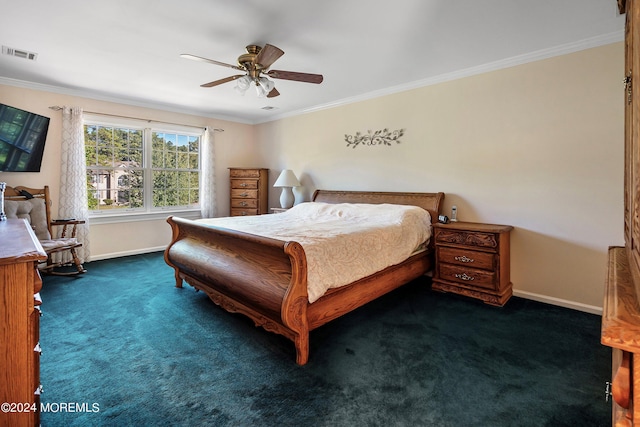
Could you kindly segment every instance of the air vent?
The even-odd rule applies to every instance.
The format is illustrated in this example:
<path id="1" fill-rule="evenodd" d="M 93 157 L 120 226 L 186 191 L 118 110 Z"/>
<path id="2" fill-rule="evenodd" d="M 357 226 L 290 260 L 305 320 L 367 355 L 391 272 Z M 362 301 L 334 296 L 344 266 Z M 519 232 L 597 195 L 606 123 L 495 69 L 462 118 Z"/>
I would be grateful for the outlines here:
<path id="1" fill-rule="evenodd" d="M 13 56 L 29 60 L 36 61 L 38 54 L 33 52 L 29 52 L 24 50 L 17 49 L 9 47 L 2 45 L 2 54 L 5 55 Z"/>
<path id="2" fill-rule="evenodd" d="M 265 110 L 269 111 L 267 110 L 272 110 L 277 109 L 277 107 L 271 106 L 264 106 L 266 107 L 262 107 L 261 109 Z"/>

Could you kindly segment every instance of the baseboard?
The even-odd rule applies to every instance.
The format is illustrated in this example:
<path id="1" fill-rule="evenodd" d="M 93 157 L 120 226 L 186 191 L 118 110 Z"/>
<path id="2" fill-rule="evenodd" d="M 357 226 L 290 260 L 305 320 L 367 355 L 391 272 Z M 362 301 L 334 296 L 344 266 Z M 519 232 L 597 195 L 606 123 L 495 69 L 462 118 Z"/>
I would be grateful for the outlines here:
<path id="1" fill-rule="evenodd" d="M 576 302 L 543 295 L 533 293 L 529 292 L 516 290 L 513 290 L 513 295 L 519 297 L 549 304 L 594 314 L 601 315 L 603 310 L 602 307 L 593 306 Z"/>
<path id="2" fill-rule="evenodd" d="M 166 249 L 166 246 L 162 246 L 158 247 L 148 248 L 128 251 L 116 252 L 106 254 L 96 255 L 98 256 L 90 255 L 90 261 L 94 261 L 103 260 L 122 257 L 149 253 L 163 251 Z"/>

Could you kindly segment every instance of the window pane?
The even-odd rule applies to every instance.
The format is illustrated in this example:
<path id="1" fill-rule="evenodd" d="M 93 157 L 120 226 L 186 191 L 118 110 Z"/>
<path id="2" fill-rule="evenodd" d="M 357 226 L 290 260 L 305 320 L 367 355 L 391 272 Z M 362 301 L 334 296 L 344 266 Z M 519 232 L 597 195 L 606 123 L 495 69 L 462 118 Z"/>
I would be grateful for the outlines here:
<path id="1" fill-rule="evenodd" d="M 189 140 L 189 136 L 185 135 L 177 135 L 177 143 L 176 143 L 178 150 L 188 151 Z"/>
<path id="2" fill-rule="evenodd" d="M 164 152 L 160 150 L 153 150 L 152 153 L 152 167 L 155 168 L 160 168 L 164 167 Z"/>
<path id="3" fill-rule="evenodd" d="M 165 206 L 165 192 L 167 188 L 167 179 L 165 171 L 153 171 L 153 193 L 152 191 L 153 199 L 153 207 L 160 207 Z"/>
<path id="4" fill-rule="evenodd" d="M 176 172 L 177 183 L 177 187 L 182 189 L 183 188 L 188 188 L 190 184 L 190 172 Z"/>
<path id="5" fill-rule="evenodd" d="M 191 172 L 190 174 L 190 178 L 189 187 L 192 188 L 196 188 L 196 190 L 199 186 L 199 172 Z"/>
<path id="6" fill-rule="evenodd" d="M 144 184 L 143 179 L 143 172 L 139 170 L 121 170 L 116 172 L 117 176 L 117 190 L 115 204 L 118 207 L 125 207 L 130 208 L 143 206 L 143 199 L 140 198 L 143 193 Z"/>
<path id="7" fill-rule="evenodd" d="M 199 191 L 196 187 L 196 189 L 191 189 L 190 192 L 190 203 L 193 204 L 198 204 L 199 202 Z"/>
<path id="8" fill-rule="evenodd" d="M 144 207 L 144 190 L 141 186 L 141 188 L 132 188 L 130 192 L 130 207 L 133 208 L 140 208 Z"/>
<path id="9" fill-rule="evenodd" d="M 97 130 L 96 126 L 85 126 L 85 144 L 86 162 L 88 166 L 97 164 L 97 159 L 96 155 L 97 151 Z"/>
<path id="10" fill-rule="evenodd" d="M 95 147 L 87 146 L 85 149 L 86 162 L 87 166 L 92 166 L 97 164 L 96 150 Z"/>
<path id="11" fill-rule="evenodd" d="M 98 159 L 97 164 L 101 166 L 113 166 L 113 148 L 111 147 L 101 147 L 99 148 L 98 149 L 97 157 Z"/>
<path id="12" fill-rule="evenodd" d="M 143 134 L 142 130 L 130 130 L 130 147 L 131 149 L 142 150 L 143 146 Z"/>
<path id="13" fill-rule="evenodd" d="M 131 162 L 131 166 L 136 167 L 142 167 L 143 165 L 143 154 L 142 150 L 135 149 L 131 149 L 129 153 L 129 159 L 127 159 Z"/>
<path id="14" fill-rule="evenodd" d="M 189 155 L 189 168 L 194 169 L 199 169 L 199 155 L 197 154 L 192 153 L 190 154 Z"/>
<path id="15" fill-rule="evenodd" d="M 175 206 L 179 206 L 178 199 L 177 191 L 174 187 L 170 189 L 166 190 L 164 200 L 164 206 L 166 207 Z"/>
<path id="16" fill-rule="evenodd" d="M 177 166 L 177 162 L 176 160 L 177 154 L 175 150 L 170 150 L 172 151 L 166 151 L 165 154 L 165 160 L 164 167 L 167 168 L 176 168 Z"/>
<path id="17" fill-rule="evenodd" d="M 199 144 L 200 138 L 196 136 L 190 136 L 189 139 L 189 151 L 193 153 L 198 153 L 199 151 Z"/>
<path id="18" fill-rule="evenodd" d="M 186 152 L 178 152 L 177 157 L 177 168 L 184 169 L 188 169 L 189 167 L 189 154 Z"/>
<path id="19" fill-rule="evenodd" d="M 177 191 L 178 197 L 178 205 L 185 205 L 183 206 L 189 205 L 189 190 L 187 189 L 180 189 Z"/>
<path id="20" fill-rule="evenodd" d="M 164 134 L 164 138 L 166 149 L 170 151 L 175 151 L 177 143 L 177 135 L 173 134 Z"/>

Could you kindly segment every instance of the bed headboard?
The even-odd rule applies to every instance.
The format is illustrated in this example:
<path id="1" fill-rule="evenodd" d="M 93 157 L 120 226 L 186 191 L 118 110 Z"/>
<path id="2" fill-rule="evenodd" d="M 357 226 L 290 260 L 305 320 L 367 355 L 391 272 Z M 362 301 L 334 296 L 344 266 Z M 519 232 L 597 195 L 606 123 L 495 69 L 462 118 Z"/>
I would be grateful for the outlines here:
<path id="1" fill-rule="evenodd" d="M 379 204 L 386 203 L 404 205 L 411 205 L 418 206 L 430 212 L 432 223 L 437 223 L 441 208 L 442 202 L 445 196 L 443 192 L 433 193 L 401 192 L 382 192 L 350 191 L 316 190 L 313 195 L 312 201 L 328 203 L 362 203 Z"/>

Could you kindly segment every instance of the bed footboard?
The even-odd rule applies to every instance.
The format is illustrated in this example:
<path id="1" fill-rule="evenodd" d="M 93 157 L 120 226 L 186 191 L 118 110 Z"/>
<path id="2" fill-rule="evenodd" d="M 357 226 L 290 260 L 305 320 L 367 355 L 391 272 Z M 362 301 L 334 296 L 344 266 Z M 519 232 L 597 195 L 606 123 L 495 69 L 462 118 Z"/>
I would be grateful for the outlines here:
<path id="1" fill-rule="evenodd" d="M 294 341 L 296 348 L 296 362 L 301 365 L 307 363 L 309 348 L 309 333 L 306 312 L 308 302 L 306 276 L 306 258 L 302 246 L 296 242 L 286 242 L 222 228 L 202 225 L 197 222 L 177 217 L 170 217 L 166 220 L 172 227 L 172 241 L 165 251 L 165 262 L 175 269 L 176 287 L 182 287 L 183 280 L 195 288 L 204 291 L 213 302 L 230 312 L 241 313 L 251 318 L 257 326 L 282 335 Z"/>

